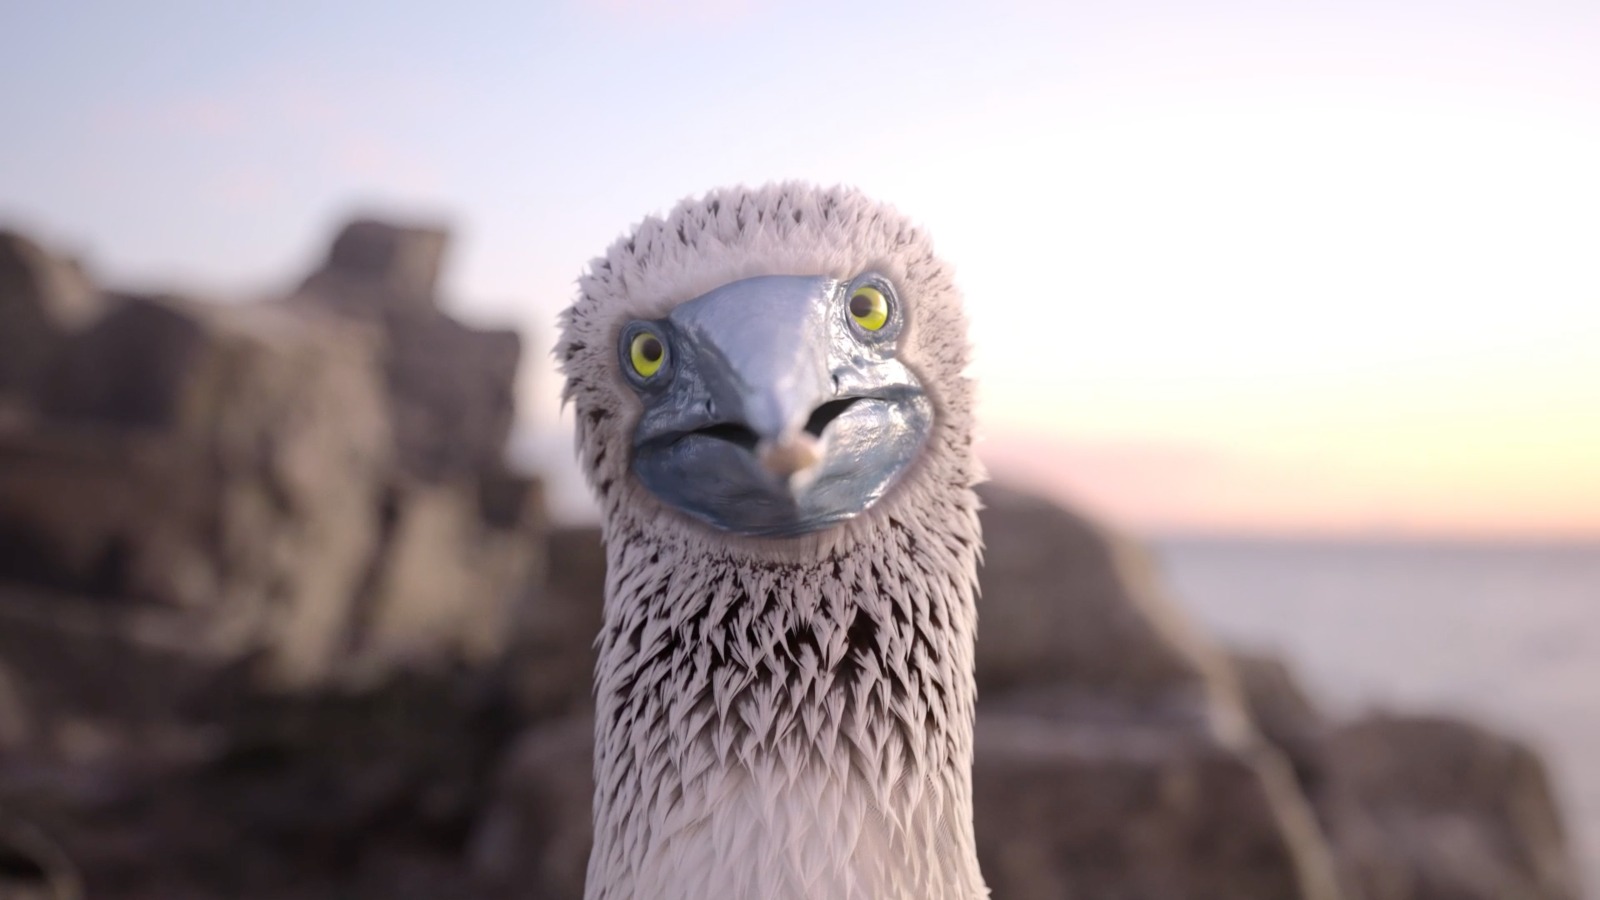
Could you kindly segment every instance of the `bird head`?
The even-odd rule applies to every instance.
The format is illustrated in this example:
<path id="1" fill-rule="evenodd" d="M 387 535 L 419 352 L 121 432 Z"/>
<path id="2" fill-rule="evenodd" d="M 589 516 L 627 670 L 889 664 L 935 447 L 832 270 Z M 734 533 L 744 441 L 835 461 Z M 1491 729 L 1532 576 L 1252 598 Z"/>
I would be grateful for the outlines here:
<path id="1" fill-rule="evenodd" d="M 664 217 L 646 219 L 592 263 L 579 282 L 580 296 L 564 314 L 557 353 L 567 378 L 564 397 L 575 407 L 580 461 L 608 516 L 635 515 L 770 543 L 839 532 L 892 506 L 896 496 L 922 480 L 954 477 L 967 488 L 970 450 L 966 327 L 956 288 L 923 234 L 898 213 L 849 189 L 783 184 L 756 189 L 729 189 L 684 201 Z"/>

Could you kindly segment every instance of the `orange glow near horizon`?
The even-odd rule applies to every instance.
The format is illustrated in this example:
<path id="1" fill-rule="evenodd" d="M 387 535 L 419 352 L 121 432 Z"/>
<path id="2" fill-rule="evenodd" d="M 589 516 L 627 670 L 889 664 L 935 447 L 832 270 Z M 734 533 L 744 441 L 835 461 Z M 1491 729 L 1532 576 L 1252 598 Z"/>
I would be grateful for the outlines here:
<path id="1" fill-rule="evenodd" d="M 1307 460 L 1217 456 L 1139 444 L 1083 445 L 1018 439 L 987 441 L 981 452 L 996 482 L 1026 484 L 1082 506 L 1124 528 L 1145 533 L 1194 532 L 1280 533 L 1313 536 L 1569 539 L 1600 539 L 1600 523 L 1592 499 L 1600 489 L 1600 465 L 1532 475 L 1520 467 L 1495 480 L 1492 469 L 1463 469 L 1418 473 L 1406 464 L 1382 466 L 1365 471 Z"/>
<path id="2" fill-rule="evenodd" d="M 1025 477 L 1088 503 L 1126 526 L 1144 530 L 1238 530 L 1477 536 L 1600 537 L 1600 365 L 1593 359 L 1529 356 L 1519 361 L 1451 367 L 1435 373 L 1395 373 L 1320 381 L 1262 374 L 1260 384 L 1186 389 L 1149 383 L 1146 391 L 1063 396 L 1053 416 L 1038 416 L 1020 429 L 1026 411 L 999 399 L 983 450 L 997 476 Z"/>
<path id="3" fill-rule="evenodd" d="M 1025 149 L 1016 171 L 998 169 L 977 188 L 947 183 L 920 200 L 940 213 L 929 227 L 956 265 L 973 315 L 986 454 L 996 475 L 1041 483 L 1134 529 L 1553 537 L 1600 537 L 1600 265 L 1600 168 L 1600 122 L 1493 104 L 1465 111 L 1403 94 L 1349 105 L 1267 93 L 1249 109 L 1146 108 L 1133 115 L 1031 97 L 1036 108 L 1062 107 L 1063 116 L 1046 121 L 1003 115 L 963 129 Z M 1177 160 L 1154 148 L 1185 148 Z"/>
<path id="4" fill-rule="evenodd" d="M 1023 477 L 1065 491 L 1130 527 L 1146 530 L 1224 529 L 1494 536 L 1600 537 L 1600 367 L 1595 360 L 1530 357 L 1517 366 L 1462 366 L 1458 371 L 1333 380 L 1323 383 L 1264 375 L 1256 389 L 1216 387 L 1194 391 L 1151 384 L 1147 391 L 1063 396 L 1053 416 L 1038 416 L 1021 429 L 1026 411 L 999 399 L 984 448 L 997 477 Z"/>

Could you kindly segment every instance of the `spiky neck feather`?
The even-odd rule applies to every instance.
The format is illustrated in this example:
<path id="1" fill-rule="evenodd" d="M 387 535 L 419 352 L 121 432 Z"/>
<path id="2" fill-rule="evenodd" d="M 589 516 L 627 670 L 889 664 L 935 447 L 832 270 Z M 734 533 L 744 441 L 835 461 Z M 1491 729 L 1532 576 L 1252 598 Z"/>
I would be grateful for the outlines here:
<path id="1" fill-rule="evenodd" d="M 712 551 L 686 535 L 622 524 L 608 531 L 608 602 L 597 671 L 596 845 L 590 868 L 591 898 L 671 897 L 834 898 L 972 898 L 984 895 L 972 848 L 970 798 L 974 568 L 978 552 L 975 503 L 965 485 L 952 485 L 943 497 L 927 496 L 913 518 L 884 517 L 862 533 L 869 539 L 809 562 L 763 562 Z"/>

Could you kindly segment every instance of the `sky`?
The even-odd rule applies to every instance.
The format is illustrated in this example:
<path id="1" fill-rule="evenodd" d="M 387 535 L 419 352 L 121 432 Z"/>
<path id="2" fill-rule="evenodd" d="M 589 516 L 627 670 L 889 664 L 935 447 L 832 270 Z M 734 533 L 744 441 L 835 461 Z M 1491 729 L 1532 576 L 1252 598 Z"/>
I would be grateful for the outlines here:
<path id="1" fill-rule="evenodd" d="M 856 185 L 921 221 L 954 268 L 972 314 L 984 454 L 997 478 L 1025 479 L 1138 532 L 1211 530 L 1493 536 L 1600 536 L 1600 51 L 1600 5 L 1586 0 L 1266 2 L 1239 0 L 955 3 L 567 0 L 531 4 L 371 2 L 246 4 L 149 1 L 0 5 L 0 218 L 84 259 L 104 282 L 254 297 L 287 289 L 317 261 L 337 223 L 355 212 L 450 224 L 457 234 L 444 287 L 450 310 L 476 323 L 516 325 L 528 336 L 521 445 L 572 483 L 549 346 L 582 267 L 639 218 L 717 185 L 791 179 Z"/>

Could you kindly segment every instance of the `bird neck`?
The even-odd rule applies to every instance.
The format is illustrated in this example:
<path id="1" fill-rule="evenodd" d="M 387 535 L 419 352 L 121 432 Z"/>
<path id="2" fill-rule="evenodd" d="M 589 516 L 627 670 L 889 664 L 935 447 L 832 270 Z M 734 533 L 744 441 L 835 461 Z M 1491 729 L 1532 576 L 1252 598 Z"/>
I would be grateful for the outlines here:
<path id="1" fill-rule="evenodd" d="M 595 844 L 589 865 L 588 900 L 724 896 L 768 900 L 922 898 L 965 900 L 987 896 L 977 866 L 971 811 L 975 565 L 978 551 L 975 499 L 963 489 L 942 509 L 925 505 L 914 522 L 885 517 L 845 549 L 795 563 L 734 558 L 689 533 L 608 527 L 607 607 L 597 670 Z"/>

